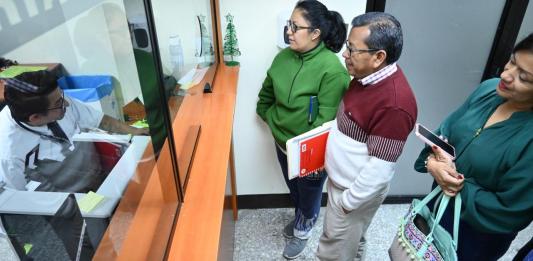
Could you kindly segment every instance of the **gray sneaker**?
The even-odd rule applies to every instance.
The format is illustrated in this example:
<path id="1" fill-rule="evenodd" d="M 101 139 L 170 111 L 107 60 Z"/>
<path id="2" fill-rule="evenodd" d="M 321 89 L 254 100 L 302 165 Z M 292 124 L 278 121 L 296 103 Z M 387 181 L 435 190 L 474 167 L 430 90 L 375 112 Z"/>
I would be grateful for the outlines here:
<path id="1" fill-rule="evenodd" d="M 295 237 L 294 237 L 288 241 L 283 252 L 283 257 L 290 260 L 290 259 L 294 259 L 298 257 L 302 254 L 308 240 L 306 239 L 302 239 Z"/>
<path id="2" fill-rule="evenodd" d="M 282 233 L 284 237 L 288 239 L 292 239 L 294 236 L 294 224 L 295 220 L 293 219 L 292 221 L 285 226 Z"/>

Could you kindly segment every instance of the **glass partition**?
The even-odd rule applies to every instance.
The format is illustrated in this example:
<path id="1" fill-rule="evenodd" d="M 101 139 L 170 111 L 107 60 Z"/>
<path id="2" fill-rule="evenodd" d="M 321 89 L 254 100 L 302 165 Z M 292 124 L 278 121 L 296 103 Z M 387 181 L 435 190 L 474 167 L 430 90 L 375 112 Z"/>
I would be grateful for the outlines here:
<path id="1" fill-rule="evenodd" d="M 30 95 L 39 96 L 45 107 L 40 109 L 37 103 L 23 103 L 37 110 L 30 113 L 42 120 L 36 123 L 33 117 L 1 122 L 0 133 L 16 133 L 27 138 L 20 140 L 7 140 L 0 159 L 3 164 L 13 159 L 21 160 L 20 177 L 10 181 L 14 173 L 0 173 L 0 216 L 13 220 L 12 214 L 38 219 L 21 225 L 27 228 L 34 224 L 36 231 L 52 224 L 53 217 L 67 205 L 81 214 L 82 218 L 71 219 L 71 232 L 87 236 L 77 242 L 84 257 L 100 260 L 131 257 L 146 260 L 163 259 L 173 224 L 179 209 L 182 192 L 200 129 L 201 104 L 204 86 L 212 84 L 216 63 L 211 2 L 127 0 L 87 1 L 26 1 L 6 0 L 0 2 L 0 57 L 18 62 L 18 66 L 0 67 L 1 88 L 27 93 L 16 86 L 40 86 L 42 82 L 30 79 L 54 75 L 54 87 L 46 92 L 37 91 Z M 9 243 L 20 257 L 46 258 L 46 254 L 71 255 L 75 244 L 72 240 L 64 240 L 61 232 L 50 228 L 50 242 L 63 250 L 56 253 L 44 250 L 32 237 L 20 239 L 16 237 L 21 226 L 15 222 L 8 225 L 10 239 Z M 13 96 L 8 96 L 6 105 L 0 116 L 8 120 L 17 109 Z M 66 138 L 57 139 L 58 133 L 53 122 L 58 124 Z M 24 71 L 38 71 L 39 76 L 30 73 L 21 75 Z M 42 172 L 46 168 L 52 170 L 49 175 Z M 27 250 L 28 244 L 35 246 Z"/>
<path id="2" fill-rule="evenodd" d="M 196 142 L 201 131 L 202 100 L 203 92 L 210 92 L 217 64 L 215 52 L 217 50 L 215 34 L 212 11 L 213 1 L 209 0 L 194 1 L 180 0 L 172 1 L 152 1 L 152 7 L 154 18 L 154 23 L 165 82 L 165 96 L 171 119 L 174 124 L 173 127 L 179 177 L 184 192 Z M 128 0 L 127 6 L 131 4 Z"/>

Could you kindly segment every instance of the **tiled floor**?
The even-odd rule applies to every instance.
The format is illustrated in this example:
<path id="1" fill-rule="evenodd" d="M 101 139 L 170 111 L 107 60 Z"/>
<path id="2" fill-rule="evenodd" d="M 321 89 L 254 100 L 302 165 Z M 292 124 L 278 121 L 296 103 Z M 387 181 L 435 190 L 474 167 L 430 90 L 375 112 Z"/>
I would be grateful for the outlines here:
<path id="1" fill-rule="evenodd" d="M 285 260 L 281 254 L 285 245 L 286 240 L 281 233 L 282 228 L 292 219 L 292 209 L 261 209 L 257 210 L 239 210 L 239 220 L 236 225 L 234 261 L 263 260 Z M 367 248 L 366 260 L 373 261 L 389 260 L 387 251 L 390 245 L 400 217 L 406 212 L 409 205 L 382 205 L 374 218 L 367 234 L 368 245 Z M 319 237 L 322 229 L 323 215 L 325 208 L 322 208 L 320 217 L 306 249 L 303 254 L 296 260 L 314 260 Z M 499 260 L 511 260 L 519 248 L 528 241 L 533 233 L 533 223 L 530 226 L 520 233 L 511 246 L 507 254 Z"/>
<path id="2" fill-rule="evenodd" d="M 286 240 L 281 233 L 282 227 L 292 219 L 292 209 L 278 209 L 239 210 L 239 220 L 236 225 L 234 261 L 261 260 L 284 260 L 281 254 L 286 242 Z M 409 205 L 382 205 L 378 211 L 369 229 L 367 236 L 368 243 L 366 260 L 371 261 L 376 260 L 380 261 L 389 259 L 387 252 L 400 217 L 404 214 Z M 303 255 L 296 260 L 314 260 L 316 249 L 322 226 L 324 209 L 323 207 L 315 230 Z M 501 260 L 510 261 L 517 251 L 533 234 L 533 224 L 529 224 L 531 225 L 523 231 L 519 233 L 508 252 Z M 4 261 L 17 260 L 10 249 L 7 244 L 7 238 L 0 234 L 0 260 Z"/>

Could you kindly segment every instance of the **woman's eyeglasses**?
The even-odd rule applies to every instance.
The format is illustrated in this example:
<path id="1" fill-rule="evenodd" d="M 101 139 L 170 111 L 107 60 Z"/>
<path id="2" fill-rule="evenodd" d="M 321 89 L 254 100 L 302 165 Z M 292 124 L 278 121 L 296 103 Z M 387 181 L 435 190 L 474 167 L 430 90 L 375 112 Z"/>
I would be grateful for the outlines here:
<path id="1" fill-rule="evenodd" d="M 361 52 L 373 52 L 381 50 L 379 49 L 372 48 L 366 49 L 359 49 L 352 47 L 349 45 L 349 41 L 346 41 L 345 44 L 346 48 L 349 52 L 350 56 L 354 53 Z"/>
<path id="2" fill-rule="evenodd" d="M 297 32 L 298 30 L 305 29 L 315 29 L 312 27 L 308 27 L 300 26 L 296 25 L 293 21 L 289 20 L 287 20 L 287 28 L 291 30 L 293 32 Z"/>

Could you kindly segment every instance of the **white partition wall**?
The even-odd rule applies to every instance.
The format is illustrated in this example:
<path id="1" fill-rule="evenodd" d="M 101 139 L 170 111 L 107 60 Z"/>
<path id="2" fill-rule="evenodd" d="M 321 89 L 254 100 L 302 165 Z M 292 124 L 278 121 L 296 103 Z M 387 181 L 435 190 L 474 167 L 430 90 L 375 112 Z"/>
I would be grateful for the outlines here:
<path id="1" fill-rule="evenodd" d="M 520 41 L 528 35 L 532 33 L 533 33 L 533 4 L 531 1 L 528 5 L 525 15 L 522 22 L 518 36 L 516 42 Z"/>
<path id="2" fill-rule="evenodd" d="M 469 1 L 453 0 L 449 1 L 425 0 L 388 0 L 384 10 L 396 16 L 402 25 L 404 34 L 404 48 L 399 64 L 404 71 L 416 95 L 419 110 L 418 121 L 430 128 L 435 129 L 444 118 L 461 104 L 480 82 L 493 42 L 494 37 L 505 1 L 493 1 L 475 0 Z M 398 163 L 396 174 L 392 182 L 389 195 L 417 195 L 429 192 L 432 180 L 429 174 L 416 173 L 413 169 L 413 164 L 423 146 L 421 142 L 412 134 L 409 138 L 403 153 Z"/>

